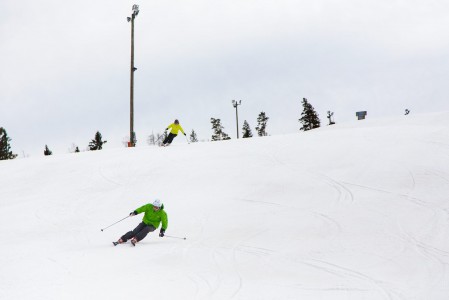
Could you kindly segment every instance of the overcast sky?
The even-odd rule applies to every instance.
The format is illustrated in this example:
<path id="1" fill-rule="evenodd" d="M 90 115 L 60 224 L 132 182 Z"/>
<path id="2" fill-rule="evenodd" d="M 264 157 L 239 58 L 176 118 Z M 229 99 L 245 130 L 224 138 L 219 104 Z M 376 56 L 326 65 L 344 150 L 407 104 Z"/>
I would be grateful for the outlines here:
<path id="1" fill-rule="evenodd" d="M 129 133 L 130 24 L 125 19 L 132 14 L 132 4 L 139 4 L 140 12 L 135 22 L 135 126 L 139 146 L 147 146 L 146 137 L 153 132 L 160 132 L 177 117 L 188 134 L 193 128 L 201 139 L 211 139 L 210 117 L 220 118 L 225 132 L 236 138 L 235 110 L 230 100 L 243 100 L 239 110 L 239 128 L 247 119 L 254 133 L 258 114 L 263 110 L 270 117 L 267 130 L 270 135 L 299 132 L 302 97 L 306 97 L 319 113 L 323 125 L 327 123 L 326 111 L 333 110 L 336 123 L 356 120 L 355 111 L 368 110 L 368 119 L 402 115 L 407 107 L 412 114 L 449 110 L 449 0 L 439 0 L 175 0 L 134 2 L 130 1 L 59 1 L 1 0 L 0 8 L 0 125 L 7 130 L 14 154 L 35 156 L 42 155 L 46 144 L 55 154 L 66 153 L 73 143 L 84 150 L 98 129 L 108 141 L 106 148 L 122 147 L 122 141 Z"/>

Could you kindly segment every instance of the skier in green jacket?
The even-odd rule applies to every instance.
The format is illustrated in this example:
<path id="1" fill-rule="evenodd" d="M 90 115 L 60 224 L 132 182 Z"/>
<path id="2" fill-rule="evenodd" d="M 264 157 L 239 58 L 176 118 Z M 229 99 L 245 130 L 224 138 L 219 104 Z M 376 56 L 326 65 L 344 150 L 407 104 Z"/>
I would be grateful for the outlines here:
<path id="1" fill-rule="evenodd" d="M 177 119 L 164 130 L 169 131 L 167 130 L 171 129 L 170 133 L 168 135 L 164 140 L 161 145 L 162 146 L 168 146 L 172 143 L 173 139 L 177 136 L 179 131 L 181 131 L 186 137 L 186 134 L 183 129 L 179 123 L 179 122 Z"/>
<path id="2" fill-rule="evenodd" d="M 155 199 L 152 204 L 147 204 L 143 206 L 138 208 L 129 214 L 132 216 L 145 212 L 142 221 L 133 231 L 130 231 L 123 235 L 117 242 L 113 242 L 114 246 L 118 244 L 125 243 L 130 238 L 133 246 L 138 242 L 145 238 L 148 233 L 152 232 L 158 228 L 161 223 L 162 223 L 159 235 L 161 237 L 163 237 L 168 225 L 168 221 L 167 214 L 164 209 L 164 205 L 162 203 L 159 199 Z"/>

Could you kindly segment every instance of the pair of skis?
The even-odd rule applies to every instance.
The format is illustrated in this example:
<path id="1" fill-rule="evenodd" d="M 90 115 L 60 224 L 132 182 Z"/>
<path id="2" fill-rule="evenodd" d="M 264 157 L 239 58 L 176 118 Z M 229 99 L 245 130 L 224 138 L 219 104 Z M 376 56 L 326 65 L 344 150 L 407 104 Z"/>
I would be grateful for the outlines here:
<path id="1" fill-rule="evenodd" d="M 179 239 L 186 240 L 186 237 L 173 236 L 169 235 L 164 235 L 164 237 L 176 239 Z M 123 244 L 127 242 L 121 243 L 117 242 L 112 242 L 114 246 L 117 246 L 118 244 Z M 129 240 L 131 241 L 132 246 L 135 246 L 137 242 L 136 243 L 133 239 Z"/>
<path id="2" fill-rule="evenodd" d="M 118 246 L 117 245 L 126 243 L 127 242 L 122 243 L 116 242 L 112 242 L 114 246 Z M 137 242 L 135 242 L 135 241 L 131 239 L 131 242 L 132 246 L 135 246 Z"/>

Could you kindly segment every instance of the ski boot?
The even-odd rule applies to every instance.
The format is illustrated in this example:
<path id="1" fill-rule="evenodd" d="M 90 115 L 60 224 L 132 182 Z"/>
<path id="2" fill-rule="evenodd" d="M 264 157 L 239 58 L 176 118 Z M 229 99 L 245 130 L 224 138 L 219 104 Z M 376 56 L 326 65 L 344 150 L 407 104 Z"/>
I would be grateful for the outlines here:
<path id="1" fill-rule="evenodd" d="M 112 242 L 115 247 L 117 245 L 123 243 L 123 241 L 124 240 L 120 239 L 116 242 Z"/>

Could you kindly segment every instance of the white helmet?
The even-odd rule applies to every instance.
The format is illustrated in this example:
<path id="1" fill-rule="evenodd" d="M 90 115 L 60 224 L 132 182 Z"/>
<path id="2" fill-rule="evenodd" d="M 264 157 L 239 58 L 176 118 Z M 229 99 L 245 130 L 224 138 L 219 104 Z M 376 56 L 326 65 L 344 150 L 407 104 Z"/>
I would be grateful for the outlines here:
<path id="1" fill-rule="evenodd" d="M 154 206 L 160 208 L 162 206 L 162 202 L 158 199 L 155 199 L 152 204 Z"/>

